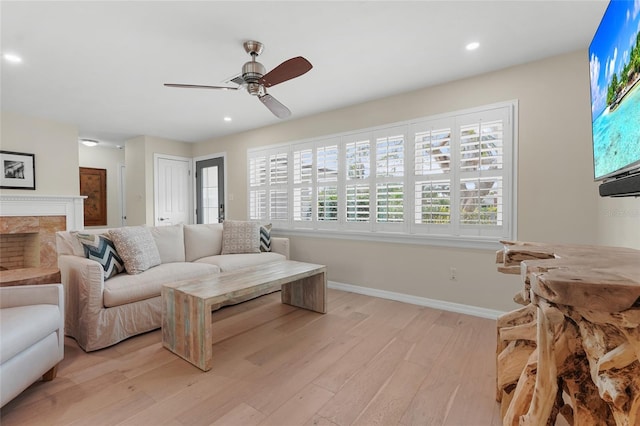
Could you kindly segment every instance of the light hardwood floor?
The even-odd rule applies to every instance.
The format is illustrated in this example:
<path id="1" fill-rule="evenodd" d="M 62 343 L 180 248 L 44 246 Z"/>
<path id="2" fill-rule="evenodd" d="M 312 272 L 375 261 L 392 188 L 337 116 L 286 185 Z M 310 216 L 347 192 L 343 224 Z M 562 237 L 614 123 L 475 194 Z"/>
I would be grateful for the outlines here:
<path id="1" fill-rule="evenodd" d="M 281 304 L 279 292 L 214 312 L 214 367 L 205 373 L 162 347 L 160 330 L 129 339 L 112 347 L 92 353 L 84 353 L 71 338 L 66 340 L 65 357 L 54 380 L 35 384 L 1 409 L 1 426 L 25 425 L 348 425 L 499 425 L 499 406 L 495 401 L 495 321 L 329 289 L 328 313 L 324 315 Z"/>

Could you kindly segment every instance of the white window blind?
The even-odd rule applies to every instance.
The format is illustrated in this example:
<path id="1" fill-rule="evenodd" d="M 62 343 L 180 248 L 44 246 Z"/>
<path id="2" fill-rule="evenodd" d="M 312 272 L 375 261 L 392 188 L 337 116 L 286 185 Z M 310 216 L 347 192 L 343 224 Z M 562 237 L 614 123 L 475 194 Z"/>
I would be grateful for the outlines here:
<path id="1" fill-rule="evenodd" d="M 337 141 L 332 140 L 326 141 L 318 141 L 316 144 L 316 171 L 317 193 L 317 220 L 319 223 L 328 222 L 338 222 L 338 174 L 339 162 L 338 157 L 339 151 Z"/>
<path id="2" fill-rule="evenodd" d="M 255 157 L 250 158 L 248 167 L 249 177 L 248 181 L 249 183 L 249 219 L 258 219 L 265 218 L 267 211 L 266 188 L 267 165 L 266 160 L 266 155 L 260 155 Z"/>
<path id="3" fill-rule="evenodd" d="M 452 199 L 451 182 L 453 178 L 452 167 L 452 129 L 454 125 L 454 119 L 431 120 L 414 124 L 412 130 L 414 141 L 414 203 L 414 228 L 416 232 L 433 233 L 441 234 L 450 232 L 452 223 L 451 208 Z"/>
<path id="4" fill-rule="evenodd" d="M 337 232 L 343 236 L 354 230 L 360 237 L 364 231 L 378 236 L 400 236 L 453 241 L 492 241 L 515 238 L 515 170 L 514 157 L 517 102 L 513 101 L 353 132 L 277 146 L 250 150 L 248 154 L 248 209 L 250 219 L 274 222 L 274 226 L 282 229 Z"/>
<path id="5" fill-rule="evenodd" d="M 293 151 L 293 222 L 310 222 L 313 218 L 313 150 L 311 146 L 303 146 L 298 149 Z"/>
<path id="6" fill-rule="evenodd" d="M 404 221 L 404 205 L 405 201 L 404 190 L 405 150 L 405 140 L 406 126 L 381 130 L 374 132 L 376 140 L 375 152 L 376 166 L 375 189 L 376 229 L 385 230 L 402 231 L 401 225 Z"/>
<path id="7" fill-rule="evenodd" d="M 369 132 L 360 134 L 354 134 L 343 138 L 343 142 L 345 149 L 345 199 L 344 208 L 346 209 L 345 216 L 345 220 L 353 227 L 357 226 L 362 227 L 371 222 L 371 199 L 373 192 L 371 189 L 372 143 L 371 144 L 372 136 Z"/>

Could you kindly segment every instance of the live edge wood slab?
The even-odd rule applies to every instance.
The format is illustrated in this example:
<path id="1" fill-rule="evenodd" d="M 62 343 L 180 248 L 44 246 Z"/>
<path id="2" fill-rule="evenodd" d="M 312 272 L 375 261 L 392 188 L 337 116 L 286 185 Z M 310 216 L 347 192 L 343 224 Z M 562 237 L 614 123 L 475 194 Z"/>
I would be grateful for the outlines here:
<path id="1" fill-rule="evenodd" d="M 0 287 L 8 286 L 29 285 L 60 283 L 61 281 L 61 276 L 58 268 L 53 268 L 37 267 L 35 268 L 26 268 L 0 271 Z"/>
<path id="2" fill-rule="evenodd" d="M 497 252 L 496 261 L 500 272 L 520 275 L 524 283 L 523 289 L 514 299 L 524 307 L 500 316 L 497 323 L 497 399 L 501 404 L 504 425 L 553 425 L 561 414 L 570 425 L 640 425 L 640 251 L 626 248 L 517 242 L 503 242 L 505 248 Z"/>
<path id="3" fill-rule="evenodd" d="M 198 279 L 187 280 L 165 285 L 162 290 L 162 332 L 163 346 L 204 371 L 210 370 L 213 365 L 212 311 L 224 306 L 281 289 L 281 299 L 283 303 L 326 314 L 326 302 L 327 282 L 325 266 L 287 260 Z"/>

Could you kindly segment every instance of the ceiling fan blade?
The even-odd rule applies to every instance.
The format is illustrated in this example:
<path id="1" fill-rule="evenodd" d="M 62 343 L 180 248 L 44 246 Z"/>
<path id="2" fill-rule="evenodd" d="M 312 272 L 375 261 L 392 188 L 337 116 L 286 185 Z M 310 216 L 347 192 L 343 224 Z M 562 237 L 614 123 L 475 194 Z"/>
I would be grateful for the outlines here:
<path id="1" fill-rule="evenodd" d="M 271 87 L 283 82 L 300 76 L 312 69 L 312 64 L 306 59 L 300 56 L 289 59 L 282 63 L 266 74 L 258 82 L 266 87 Z"/>
<path id="2" fill-rule="evenodd" d="M 284 105 L 277 100 L 272 96 L 268 94 L 263 95 L 258 97 L 263 104 L 277 117 L 281 119 L 287 118 L 291 115 L 291 111 Z"/>
<path id="3" fill-rule="evenodd" d="M 180 84 L 165 83 L 164 86 L 168 87 L 185 88 L 207 89 L 229 90 L 238 90 L 238 88 L 236 87 L 213 86 L 202 85 Z"/>

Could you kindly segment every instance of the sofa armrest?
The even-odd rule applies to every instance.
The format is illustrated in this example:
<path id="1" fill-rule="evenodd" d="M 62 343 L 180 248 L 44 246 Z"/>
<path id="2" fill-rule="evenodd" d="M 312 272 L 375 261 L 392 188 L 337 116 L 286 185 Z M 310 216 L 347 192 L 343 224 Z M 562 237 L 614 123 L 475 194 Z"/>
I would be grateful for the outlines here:
<path id="1" fill-rule="evenodd" d="M 288 260 L 290 257 L 290 253 L 289 238 L 281 237 L 271 237 L 271 251 L 284 255 Z"/>
<path id="2" fill-rule="evenodd" d="M 104 308 L 103 302 L 104 280 L 102 265 L 93 260 L 72 255 L 60 255 L 58 259 L 58 266 L 60 270 L 62 283 L 65 289 L 65 301 L 66 305 L 65 318 L 66 331 L 68 335 L 75 336 L 78 327 L 82 326 L 83 319 L 96 316 L 98 312 Z"/>
<path id="3" fill-rule="evenodd" d="M 64 307 L 64 293 L 62 284 L 45 284 L 41 285 L 32 285 L 18 286 L 0 287 L 0 308 L 6 308 L 44 304 L 56 305 L 62 308 Z"/>

